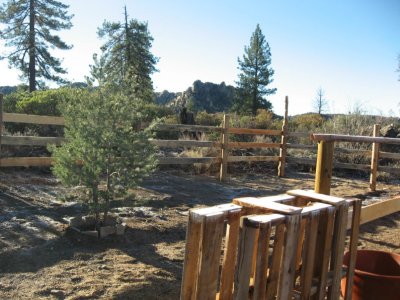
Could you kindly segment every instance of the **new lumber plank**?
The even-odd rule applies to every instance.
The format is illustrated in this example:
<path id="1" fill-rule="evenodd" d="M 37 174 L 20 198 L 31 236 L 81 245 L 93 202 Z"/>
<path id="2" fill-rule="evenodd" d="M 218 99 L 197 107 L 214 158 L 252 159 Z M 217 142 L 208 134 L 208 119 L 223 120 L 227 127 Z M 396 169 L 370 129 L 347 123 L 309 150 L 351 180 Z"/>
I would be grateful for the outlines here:
<path id="1" fill-rule="evenodd" d="M 242 218 L 240 229 L 239 249 L 238 253 L 237 266 L 237 270 L 235 274 L 234 291 L 234 299 L 236 300 L 247 299 L 248 297 L 252 265 L 255 242 L 256 233 L 258 229 L 251 226 L 247 222 L 247 218 Z"/>
<path id="2" fill-rule="evenodd" d="M 302 208 L 297 207 L 279 203 L 277 202 L 269 201 L 267 197 L 261 199 L 259 198 L 246 197 L 244 198 L 237 198 L 233 199 L 233 203 L 241 206 L 253 209 L 257 212 L 262 211 L 266 212 L 270 212 L 281 213 L 287 215 L 292 215 L 301 213 Z"/>
<path id="3" fill-rule="evenodd" d="M 215 299 L 217 291 L 217 283 L 222 240 L 224 224 L 224 214 L 220 212 L 211 215 L 207 215 L 203 224 L 203 230 L 201 246 L 201 252 L 200 257 L 197 293 L 197 299 Z"/>
<path id="4" fill-rule="evenodd" d="M 315 191 L 307 190 L 290 190 L 286 193 L 289 195 L 302 197 L 328 204 L 335 206 L 339 206 L 343 204 L 346 200 L 343 198 L 332 196 L 314 192 Z"/>
<path id="5" fill-rule="evenodd" d="M 361 211 L 360 224 L 363 224 L 377 219 L 390 214 L 400 211 L 400 196 L 398 196 L 391 199 L 386 200 L 366 206 L 362 207 Z"/>

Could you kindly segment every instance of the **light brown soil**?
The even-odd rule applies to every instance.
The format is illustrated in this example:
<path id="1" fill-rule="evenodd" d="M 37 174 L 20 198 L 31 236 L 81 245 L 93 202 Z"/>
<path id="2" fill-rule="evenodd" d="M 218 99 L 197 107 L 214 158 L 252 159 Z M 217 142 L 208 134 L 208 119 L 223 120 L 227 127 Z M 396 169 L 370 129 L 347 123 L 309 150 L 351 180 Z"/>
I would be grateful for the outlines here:
<path id="1" fill-rule="evenodd" d="M 157 172 L 136 191 L 135 201 L 126 201 L 121 208 L 116 210 L 128 225 L 125 236 L 99 239 L 81 236 L 67 229 L 65 218 L 86 212 L 78 203 L 61 201 L 70 191 L 60 186 L 57 180 L 49 174 L 38 171 L 14 171 L 0 172 L 0 299 L 179 299 L 180 285 L 184 252 L 185 232 L 188 210 L 193 207 L 214 205 L 229 202 L 235 196 L 261 196 L 277 194 L 293 188 L 313 189 L 313 175 L 304 173 L 291 173 L 284 179 L 265 173 L 231 177 L 227 183 L 222 184 L 212 177 L 191 175 L 169 171 Z M 381 249 L 400 253 L 399 241 L 400 231 L 400 212 L 362 226 L 358 248 Z M 359 197 L 370 203 L 400 194 L 400 183 L 394 180 L 390 184 L 378 183 L 378 193 L 367 193 L 368 183 L 366 179 L 347 179 L 334 177 L 332 194 L 347 197 Z"/>

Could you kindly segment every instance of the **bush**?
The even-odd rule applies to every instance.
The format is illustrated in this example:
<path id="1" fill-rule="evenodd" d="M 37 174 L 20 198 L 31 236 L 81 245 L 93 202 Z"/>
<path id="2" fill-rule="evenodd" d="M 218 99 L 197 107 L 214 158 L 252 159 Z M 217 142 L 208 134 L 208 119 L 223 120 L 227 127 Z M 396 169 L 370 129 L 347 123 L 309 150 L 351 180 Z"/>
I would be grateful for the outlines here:
<path id="1" fill-rule="evenodd" d="M 65 132 L 66 142 L 60 147 L 50 146 L 54 159 L 53 173 L 66 185 L 70 186 L 79 185 L 84 186 L 87 192 L 89 204 L 95 214 L 97 224 L 98 224 L 100 211 L 104 213 L 103 220 L 106 220 L 110 201 L 121 195 L 125 194 L 129 189 L 134 187 L 156 167 L 155 149 L 148 140 L 150 135 L 149 130 L 135 130 L 133 124 L 141 122 L 146 115 L 139 99 L 131 99 L 120 93 L 98 90 L 93 92 L 83 91 L 74 91 L 71 101 L 64 102 L 61 109 L 65 119 Z"/>

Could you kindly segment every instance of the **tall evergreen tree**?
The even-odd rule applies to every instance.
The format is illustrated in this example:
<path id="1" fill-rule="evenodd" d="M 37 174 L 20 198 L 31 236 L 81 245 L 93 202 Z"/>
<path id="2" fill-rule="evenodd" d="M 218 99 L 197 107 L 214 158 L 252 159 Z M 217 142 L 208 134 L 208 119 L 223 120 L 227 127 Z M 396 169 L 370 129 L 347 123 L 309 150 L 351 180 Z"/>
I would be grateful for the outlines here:
<path id="1" fill-rule="evenodd" d="M 97 60 L 98 65 L 101 62 L 103 80 L 120 85 L 123 89 L 129 93 L 135 94 L 139 98 L 149 102 L 153 101 L 153 86 L 151 78 L 151 74 L 157 71 L 155 65 L 158 60 L 151 52 L 151 48 L 153 39 L 148 30 L 147 24 L 134 19 L 128 20 L 128 15 L 125 7 L 123 22 L 111 22 L 105 21 L 98 30 L 98 37 L 106 40 L 101 48 L 102 52 L 102 57 Z M 96 70 L 96 66 L 92 67 L 92 73 Z"/>
<path id="2" fill-rule="evenodd" d="M 260 28 L 258 23 L 250 41 L 250 46 L 245 46 L 244 51 L 243 59 L 238 58 L 238 69 L 240 70 L 239 79 L 237 83 L 238 93 L 233 106 L 233 110 L 242 112 L 250 111 L 255 116 L 258 108 L 272 109 L 272 103 L 263 97 L 276 93 L 276 88 L 267 88 L 273 81 L 274 70 L 270 67 L 271 63 L 271 57 L 270 48 Z"/>
<path id="3" fill-rule="evenodd" d="M 18 68 L 22 73 L 22 78 L 28 80 L 29 84 L 29 90 L 34 91 L 39 87 L 44 87 L 44 81 L 39 79 L 53 81 L 59 83 L 63 83 L 66 81 L 58 75 L 66 73 L 66 70 L 61 67 L 61 60 L 51 55 L 48 49 L 55 48 L 64 50 L 72 48 L 71 46 L 62 41 L 59 36 L 52 32 L 64 29 L 70 29 L 72 26 L 71 20 L 72 16 L 67 14 L 67 10 L 69 6 L 54 0 L 10 0 L 3 4 L 0 9 L 0 23 L 8 25 L 0 32 L 1 38 L 7 40 L 6 46 L 14 49 L 3 58 L 8 58 L 10 66 Z"/>

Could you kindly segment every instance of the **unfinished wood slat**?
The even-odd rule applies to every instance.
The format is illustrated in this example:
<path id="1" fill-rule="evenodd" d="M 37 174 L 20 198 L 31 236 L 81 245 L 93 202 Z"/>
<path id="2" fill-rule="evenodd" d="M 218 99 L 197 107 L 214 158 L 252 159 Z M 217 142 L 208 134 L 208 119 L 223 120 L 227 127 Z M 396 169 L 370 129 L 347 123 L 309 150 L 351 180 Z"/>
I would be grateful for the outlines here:
<path id="1" fill-rule="evenodd" d="M 220 289 L 220 299 L 229 300 L 233 299 L 233 290 L 234 274 L 236 262 L 238 244 L 240 221 L 240 215 L 242 211 L 239 210 L 229 213 L 228 220 L 226 235 L 225 244 L 226 244 L 225 249 L 221 272 Z"/>
<path id="2" fill-rule="evenodd" d="M 374 220 L 393 213 L 400 211 L 400 196 L 398 196 L 391 199 L 382 201 L 380 202 L 369 205 L 362 208 L 361 213 L 360 224 L 363 224 Z"/>
<path id="3" fill-rule="evenodd" d="M 61 137 L 47 137 L 27 136 L 2 136 L 1 139 L 1 144 L 4 145 L 12 145 L 19 146 L 23 145 L 36 146 L 46 146 L 49 144 L 54 144 L 59 145 L 66 140 L 65 138 Z"/>
<path id="4" fill-rule="evenodd" d="M 352 205 L 352 212 L 351 229 L 350 236 L 349 255 L 350 257 L 346 275 L 346 282 L 345 291 L 343 291 L 344 296 L 344 300 L 352 300 L 352 292 L 351 292 L 353 284 L 354 272 L 356 261 L 359 230 L 361 211 L 361 200 L 353 200 Z"/>
<path id="5" fill-rule="evenodd" d="M 185 252 L 184 265 L 182 279 L 180 299 L 184 300 L 188 300 L 195 299 L 196 295 L 196 291 L 198 275 L 198 270 L 200 251 L 200 243 L 201 239 L 203 218 L 199 218 L 191 211 L 189 215 L 187 226 Z"/>
<path id="6" fill-rule="evenodd" d="M 50 157 L 13 157 L 11 158 L 1 158 L 0 161 L 0 166 L 3 167 L 14 167 L 18 166 L 22 167 L 37 166 L 51 166 L 54 160 Z"/>
<path id="7" fill-rule="evenodd" d="M 278 290 L 280 269 L 282 260 L 283 249 L 285 234 L 285 224 L 281 224 L 276 227 L 275 232 L 274 244 L 273 249 L 271 261 L 271 267 L 270 267 L 267 281 L 266 298 L 268 300 L 275 300 L 276 295 Z"/>
<path id="8" fill-rule="evenodd" d="M 307 198 L 311 200 L 318 201 L 335 206 L 339 206 L 345 203 L 347 201 L 343 198 L 337 197 L 323 194 L 319 193 L 309 190 L 290 190 L 286 193 L 289 195 L 302 197 Z"/>
<path id="9" fill-rule="evenodd" d="M 245 216 L 241 221 L 240 230 L 239 247 L 237 263 L 237 269 L 235 274 L 234 291 L 234 299 L 237 300 L 248 299 L 251 271 L 252 267 L 253 255 L 256 233 L 258 229 L 251 226 L 251 224 L 247 223 L 247 219 Z"/>
<path id="10" fill-rule="evenodd" d="M 301 212 L 302 208 L 282 204 L 278 202 L 273 202 L 268 200 L 268 197 L 262 198 L 263 199 L 257 198 L 247 197 L 245 198 L 235 198 L 232 202 L 238 205 L 249 208 L 254 209 L 254 213 L 253 211 L 252 214 L 266 212 L 272 211 L 271 212 L 286 214 L 289 215 L 298 214 Z"/>
<path id="11" fill-rule="evenodd" d="M 10 113 L 3 113 L 3 122 L 24 123 L 36 124 L 49 125 L 64 125 L 64 118 L 62 117 L 49 116 L 37 115 L 24 114 Z"/>
<path id="12" fill-rule="evenodd" d="M 285 242 L 284 251 L 282 259 L 281 273 L 278 292 L 278 299 L 291 299 L 293 291 L 296 268 L 296 256 L 298 240 L 299 228 L 301 216 L 300 214 L 295 215 L 287 216 L 286 221 L 286 227 Z"/>
<path id="13" fill-rule="evenodd" d="M 205 299 L 214 300 L 217 292 L 217 281 L 218 277 L 220 256 L 224 222 L 224 213 L 216 213 L 206 217 L 203 224 L 203 230 L 201 246 L 197 293 L 197 299 Z"/>
<path id="14" fill-rule="evenodd" d="M 229 144 L 229 148 L 232 149 L 238 149 L 257 148 L 279 148 L 281 144 L 277 143 L 269 143 L 245 142 L 230 142 Z"/>
<path id="15" fill-rule="evenodd" d="M 333 231 L 334 223 L 334 219 L 335 207 L 329 207 L 329 208 L 321 212 L 318 230 L 317 243 L 316 253 L 315 258 L 315 276 L 317 284 L 317 293 L 311 298 L 320 300 L 324 299 L 326 293 L 327 277 L 329 264 L 329 260 L 331 256 L 331 250 Z"/>
<path id="16" fill-rule="evenodd" d="M 278 161 L 280 157 L 276 156 L 229 156 L 228 158 L 228 162 L 246 162 L 263 161 Z"/>
<path id="17" fill-rule="evenodd" d="M 259 129 L 241 128 L 229 128 L 229 133 L 234 134 L 246 134 L 265 135 L 270 135 L 274 136 L 275 135 L 281 135 L 281 130 L 275 130 Z"/>
<path id="18" fill-rule="evenodd" d="M 329 288 L 328 293 L 328 300 L 334 300 L 339 299 L 340 295 L 340 291 L 341 275 L 343 260 L 345 246 L 345 242 L 347 226 L 347 222 L 349 207 L 349 203 L 345 201 L 345 202 L 338 207 L 335 218 L 333 236 L 332 254 L 330 264 L 330 270 L 333 274 L 332 279 L 332 284 Z"/>
<path id="19" fill-rule="evenodd" d="M 254 278 L 254 294 L 253 299 L 261 299 L 259 300 L 265 299 L 266 293 L 266 280 L 268 265 L 268 257 L 269 243 L 271 231 L 271 224 L 269 221 L 268 223 L 262 224 L 260 226 L 258 241 L 257 248 L 256 272 Z"/>
<path id="20" fill-rule="evenodd" d="M 221 143 L 217 142 L 207 141 L 187 140 L 160 140 L 150 139 L 149 142 L 156 146 L 161 147 L 202 147 L 217 148 L 221 147 Z"/>
<path id="21" fill-rule="evenodd" d="M 291 202 L 295 200 L 295 197 L 287 194 L 281 194 L 279 195 L 270 196 L 264 197 L 258 197 L 256 198 L 261 200 L 259 201 L 268 201 L 282 203 Z"/>
<path id="22" fill-rule="evenodd" d="M 320 211 L 316 210 L 311 212 L 306 224 L 305 233 L 304 248 L 302 260 L 301 281 L 300 279 L 301 289 L 301 295 L 300 299 L 305 300 L 310 300 L 313 275 L 314 265 L 314 260 L 316 248 L 316 244 L 318 232 L 318 228 Z"/>

